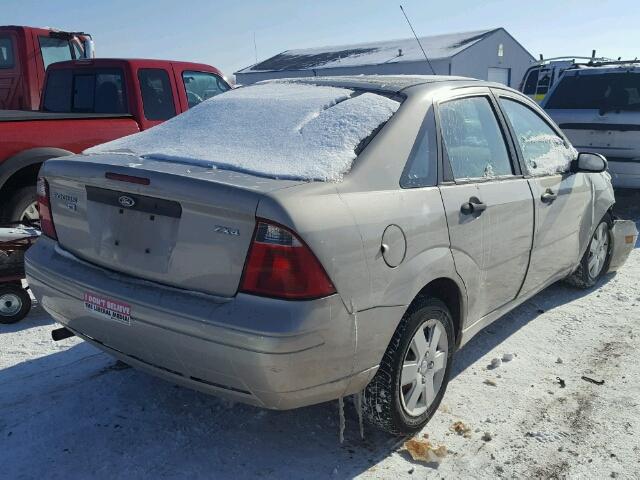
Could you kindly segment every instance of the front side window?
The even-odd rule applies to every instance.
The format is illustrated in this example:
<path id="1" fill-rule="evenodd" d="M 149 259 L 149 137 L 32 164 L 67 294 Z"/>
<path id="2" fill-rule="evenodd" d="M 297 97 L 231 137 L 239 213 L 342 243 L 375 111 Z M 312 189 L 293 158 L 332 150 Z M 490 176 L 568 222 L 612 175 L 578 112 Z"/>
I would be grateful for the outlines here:
<path id="1" fill-rule="evenodd" d="M 487 97 L 479 96 L 448 101 L 440 105 L 440 117 L 442 134 L 445 148 L 452 170 L 455 179 L 488 178 L 513 174 L 509 156 L 501 130 L 491 105 Z"/>
<path id="2" fill-rule="evenodd" d="M 70 60 L 74 59 L 71 46 L 68 40 L 42 36 L 39 39 L 41 49 L 41 53 L 45 70 L 53 63 Z"/>
<path id="3" fill-rule="evenodd" d="M 230 89 L 230 87 L 217 75 L 210 73 L 191 71 L 185 71 L 182 75 L 189 108 L 193 107 L 204 101 Z"/>
<path id="4" fill-rule="evenodd" d="M 0 37 L 0 69 L 7 68 L 12 68 L 14 65 L 14 55 L 12 41 L 10 37 Z"/>
<path id="5" fill-rule="evenodd" d="M 164 69 L 139 69 L 138 76 L 143 103 L 145 117 L 149 120 L 166 120 L 176 115 L 174 100 L 171 85 L 168 74 Z"/>
<path id="6" fill-rule="evenodd" d="M 543 119 L 530 108 L 518 102 L 501 97 L 500 103 L 514 131 L 529 174 L 539 176 L 566 172 L 569 168 L 572 160 L 576 158 L 576 152 L 572 147 L 568 147 L 565 142 Z"/>

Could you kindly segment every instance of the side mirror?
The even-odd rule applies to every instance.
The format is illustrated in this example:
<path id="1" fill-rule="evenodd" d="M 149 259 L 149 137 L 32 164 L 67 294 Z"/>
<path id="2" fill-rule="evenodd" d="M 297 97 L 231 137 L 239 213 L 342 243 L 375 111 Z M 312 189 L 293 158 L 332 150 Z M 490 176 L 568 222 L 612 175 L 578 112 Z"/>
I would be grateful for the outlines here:
<path id="1" fill-rule="evenodd" d="M 602 154 L 583 152 L 585 153 L 579 153 L 578 158 L 574 162 L 574 167 L 572 170 L 577 173 L 579 172 L 590 173 L 598 173 L 606 171 L 607 167 L 607 160 Z"/>

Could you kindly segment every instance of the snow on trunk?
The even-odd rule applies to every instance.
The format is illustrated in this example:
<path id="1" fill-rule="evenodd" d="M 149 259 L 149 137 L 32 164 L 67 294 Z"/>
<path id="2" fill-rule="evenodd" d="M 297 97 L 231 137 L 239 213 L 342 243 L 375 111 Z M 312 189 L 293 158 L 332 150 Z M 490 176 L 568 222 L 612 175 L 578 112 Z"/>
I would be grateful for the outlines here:
<path id="1" fill-rule="evenodd" d="M 271 82 L 237 89 L 209 99 L 181 115 L 151 129 L 88 149 L 85 154 L 124 152 L 155 160 L 195 164 L 276 178 L 330 181 L 339 181 L 351 169 L 356 147 L 378 127 L 392 116 L 399 106 L 399 102 L 374 93 L 357 93 L 351 89 L 281 82 Z"/>

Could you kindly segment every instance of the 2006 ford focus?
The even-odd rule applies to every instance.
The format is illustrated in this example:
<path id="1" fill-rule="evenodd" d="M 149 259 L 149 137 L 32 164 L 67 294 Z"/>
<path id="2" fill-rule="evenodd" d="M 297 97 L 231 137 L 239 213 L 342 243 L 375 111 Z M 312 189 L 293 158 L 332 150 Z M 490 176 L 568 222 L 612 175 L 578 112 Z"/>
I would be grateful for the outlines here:
<path id="1" fill-rule="evenodd" d="M 632 224 L 612 219 L 614 197 L 603 157 L 575 151 L 552 121 L 527 97 L 496 84 L 451 77 L 338 77 L 270 82 L 229 91 L 152 130 L 93 148 L 82 155 L 46 161 L 38 184 L 43 237 L 29 252 L 26 265 L 30 284 L 47 312 L 72 332 L 131 365 L 186 386 L 268 408 L 289 409 L 364 391 L 363 409 L 372 422 L 393 433 L 410 433 L 422 427 L 435 411 L 446 389 L 454 352 L 482 328 L 555 281 L 566 278 L 585 288 L 624 262 L 638 234 Z"/>

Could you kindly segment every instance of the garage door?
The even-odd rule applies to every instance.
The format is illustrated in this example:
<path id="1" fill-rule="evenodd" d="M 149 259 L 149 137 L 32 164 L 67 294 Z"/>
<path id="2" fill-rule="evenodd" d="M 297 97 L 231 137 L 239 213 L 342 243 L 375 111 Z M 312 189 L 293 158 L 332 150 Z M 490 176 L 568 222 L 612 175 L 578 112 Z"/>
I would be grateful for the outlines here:
<path id="1" fill-rule="evenodd" d="M 488 69 L 488 75 L 487 77 L 488 81 L 500 83 L 505 85 L 510 86 L 510 68 L 490 67 Z"/>

